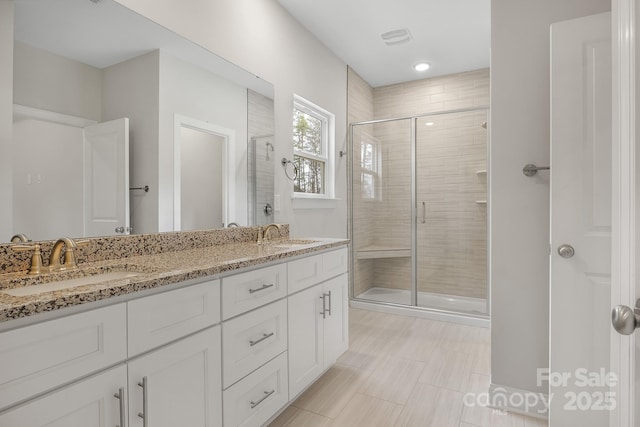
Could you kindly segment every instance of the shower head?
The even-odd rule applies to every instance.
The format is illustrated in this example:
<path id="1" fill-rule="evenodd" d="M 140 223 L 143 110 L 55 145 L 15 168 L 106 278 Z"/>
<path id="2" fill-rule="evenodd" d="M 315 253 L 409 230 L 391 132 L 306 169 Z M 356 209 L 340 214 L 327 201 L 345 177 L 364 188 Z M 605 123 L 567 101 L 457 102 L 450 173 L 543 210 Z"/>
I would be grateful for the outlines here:
<path id="1" fill-rule="evenodd" d="M 270 160 L 269 153 L 269 151 L 273 152 L 274 151 L 274 147 L 272 143 L 268 142 L 266 142 L 266 159 L 267 161 Z"/>

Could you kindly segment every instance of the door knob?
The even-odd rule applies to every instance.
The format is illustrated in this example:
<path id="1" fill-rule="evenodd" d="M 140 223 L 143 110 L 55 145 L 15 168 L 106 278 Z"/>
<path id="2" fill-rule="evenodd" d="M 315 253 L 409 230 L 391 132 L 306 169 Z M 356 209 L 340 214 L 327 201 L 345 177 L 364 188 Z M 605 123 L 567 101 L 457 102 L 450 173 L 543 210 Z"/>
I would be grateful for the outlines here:
<path id="1" fill-rule="evenodd" d="M 564 244 L 558 247 L 558 253 L 561 257 L 566 258 L 570 258 L 574 256 L 575 252 L 575 250 L 571 245 L 567 244 Z"/>
<path id="2" fill-rule="evenodd" d="M 640 308 L 638 308 L 639 300 L 636 304 L 636 308 L 634 309 L 624 305 L 617 305 L 612 311 L 612 324 L 615 330 L 621 334 L 626 335 L 632 334 L 636 329 L 640 327 Z"/>

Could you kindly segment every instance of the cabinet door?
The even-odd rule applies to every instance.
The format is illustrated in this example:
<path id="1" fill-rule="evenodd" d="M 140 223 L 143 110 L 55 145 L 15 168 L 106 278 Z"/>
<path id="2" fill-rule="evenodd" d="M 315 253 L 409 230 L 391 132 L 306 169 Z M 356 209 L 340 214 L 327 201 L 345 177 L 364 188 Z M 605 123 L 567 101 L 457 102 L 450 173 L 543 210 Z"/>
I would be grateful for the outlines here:
<path id="1" fill-rule="evenodd" d="M 34 400 L 0 415 L 0 426 L 23 427 L 91 427 L 122 426 L 120 414 L 126 410 L 126 405 L 120 406 L 120 400 L 114 396 L 122 387 L 122 399 L 126 399 L 125 391 L 127 380 L 127 372 L 124 364 L 98 375 L 73 384 Z"/>
<path id="2" fill-rule="evenodd" d="M 322 299 L 322 285 L 318 285 L 289 297 L 288 302 L 289 338 L 289 396 L 291 400 L 323 372 L 323 332 Z"/>
<path id="3" fill-rule="evenodd" d="M 147 421 L 147 425 L 155 427 L 174 427 L 178 426 L 201 427 L 221 427 L 221 365 L 220 326 L 216 326 L 156 350 L 129 363 L 129 427 L 143 427 L 143 420 L 138 414 L 143 414 Z M 145 387 L 139 385 L 147 383 Z"/>
<path id="4" fill-rule="evenodd" d="M 343 354 L 348 348 L 348 298 L 347 275 L 344 274 L 324 283 L 323 288 L 323 292 L 325 296 L 328 312 L 324 321 L 324 366 L 327 367 L 335 362 L 339 356 Z"/>

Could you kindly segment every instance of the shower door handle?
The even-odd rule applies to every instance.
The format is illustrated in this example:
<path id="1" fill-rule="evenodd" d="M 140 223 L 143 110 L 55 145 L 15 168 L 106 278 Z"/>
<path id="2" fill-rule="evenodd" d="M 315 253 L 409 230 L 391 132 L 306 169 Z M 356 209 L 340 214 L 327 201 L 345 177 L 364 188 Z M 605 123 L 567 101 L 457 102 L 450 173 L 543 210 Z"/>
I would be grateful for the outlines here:
<path id="1" fill-rule="evenodd" d="M 426 202 L 423 201 L 422 204 L 422 216 L 421 223 L 424 224 L 426 223 Z"/>

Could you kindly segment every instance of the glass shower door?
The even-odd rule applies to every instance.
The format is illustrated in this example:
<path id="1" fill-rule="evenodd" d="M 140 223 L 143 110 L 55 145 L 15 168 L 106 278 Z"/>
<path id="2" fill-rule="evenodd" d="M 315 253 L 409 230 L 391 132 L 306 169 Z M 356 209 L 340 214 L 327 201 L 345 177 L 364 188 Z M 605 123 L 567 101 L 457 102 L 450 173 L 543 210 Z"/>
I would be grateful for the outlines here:
<path id="1" fill-rule="evenodd" d="M 416 259 L 417 305 L 434 309 L 480 315 L 487 314 L 487 110 L 428 115 L 416 119 L 416 195 L 417 213 L 416 236 Z"/>
<path id="2" fill-rule="evenodd" d="M 360 299 L 379 302 L 408 305 L 412 303 L 412 283 L 413 279 L 412 258 L 412 119 L 404 119 L 360 124 L 352 126 L 351 184 L 353 268 L 353 296 Z"/>

